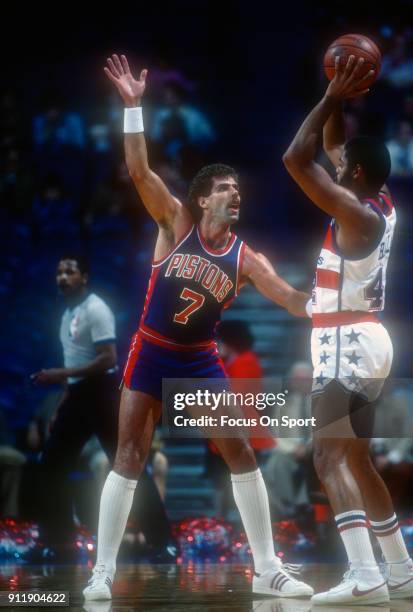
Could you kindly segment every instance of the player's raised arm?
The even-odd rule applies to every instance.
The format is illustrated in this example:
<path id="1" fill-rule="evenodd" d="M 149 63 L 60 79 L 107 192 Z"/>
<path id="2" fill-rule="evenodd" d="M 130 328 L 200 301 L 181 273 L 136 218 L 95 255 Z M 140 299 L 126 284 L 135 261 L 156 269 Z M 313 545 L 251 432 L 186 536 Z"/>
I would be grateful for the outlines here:
<path id="1" fill-rule="evenodd" d="M 308 316 L 306 305 L 310 299 L 310 295 L 304 292 L 298 291 L 290 285 L 277 274 L 269 260 L 263 254 L 255 252 L 247 246 L 245 252 L 241 277 L 241 284 L 251 282 L 262 295 L 279 305 L 285 308 L 293 315 L 303 317 Z"/>
<path id="2" fill-rule="evenodd" d="M 324 126 L 331 115 L 345 98 L 352 97 L 366 93 L 362 86 L 372 77 L 372 70 L 360 79 L 359 75 L 363 64 L 363 58 L 356 62 L 354 56 L 350 56 L 346 66 L 342 67 L 336 57 L 336 75 L 330 83 L 323 98 L 310 113 L 304 121 L 283 157 L 283 161 L 289 173 L 313 202 L 328 214 L 337 219 L 341 226 L 350 230 L 356 229 L 363 236 L 367 236 L 376 231 L 378 223 L 377 215 L 367 207 L 362 207 L 357 197 L 349 190 L 335 183 L 324 169 L 315 160 L 318 144 L 321 138 Z"/>
<path id="3" fill-rule="evenodd" d="M 339 166 L 341 157 L 343 153 L 345 140 L 346 140 L 345 125 L 343 107 L 343 105 L 340 101 L 328 118 L 323 129 L 323 149 L 335 168 Z"/>
<path id="4" fill-rule="evenodd" d="M 143 126 L 141 104 L 146 85 L 147 69 L 142 70 L 139 79 L 135 79 L 130 70 L 126 56 L 113 54 L 111 58 L 107 59 L 107 65 L 104 69 L 106 75 L 117 88 L 125 104 L 125 152 L 127 167 L 139 194 L 146 208 L 155 221 L 162 227 L 172 229 L 178 233 L 182 233 L 191 222 L 189 213 L 182 205 L 170 192 L 160 177 L 149 168 L 146 144 L 143 132 Z"/>

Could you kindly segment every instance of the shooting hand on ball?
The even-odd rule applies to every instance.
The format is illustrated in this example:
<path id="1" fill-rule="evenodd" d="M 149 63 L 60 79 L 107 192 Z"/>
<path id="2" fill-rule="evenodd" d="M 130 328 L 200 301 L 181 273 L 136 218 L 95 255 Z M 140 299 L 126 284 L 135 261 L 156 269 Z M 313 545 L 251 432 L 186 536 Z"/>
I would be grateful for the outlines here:
<path id="1" fill-rule="evenodd" d="M 108 67 L 104 67 L 104 71 L 106 75 L 116 86 L 126 106 L 129 107 L 139 106 L 140 102 L 145 90 L 146 83 L 147 69 L 142 70 L 138 80 L 134 78 L 131 73 L 127 59 L 125 55 L 121 55 L 119 60 L 118 54 L 113 54 L 112 57 L 107 59 Z"/>
<path id="2" fill-rule="evenodd" d="M 346 64 L 344 66 L 340 61 L 340 57 L 336 55 L 335 62 L 335 76 L 331 81 L 326 91 L 326 96 L 339 100 L 360 96 L 368 92 L 370 90 L 365 86 L 374 74 L 374 69 L 368 72 L 363 74 L 364 57 L 357 60 L 355 55 L 350 55 Z"/>

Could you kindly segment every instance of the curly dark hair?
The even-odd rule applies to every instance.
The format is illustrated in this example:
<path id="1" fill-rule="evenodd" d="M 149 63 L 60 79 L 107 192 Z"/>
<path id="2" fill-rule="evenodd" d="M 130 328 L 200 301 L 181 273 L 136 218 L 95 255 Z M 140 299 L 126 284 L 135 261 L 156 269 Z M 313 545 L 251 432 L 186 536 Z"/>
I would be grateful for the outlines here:
<path id="1" fill-rule="evenodd" d="M 377 192 L 385 183 L 390 173 L 391 167 L 391 161 L 389 152 L 385 144 L 381 141 L 375 138 L 368 136 L 356 136 L 345 143 L 345 151 L 347 155 L 348 163 L 351 170 L 358 164 L 362 167 L 366 177 L 366 181 L 373 191 Z"/>
<path id="2" fill-rule="evenodd" d="M 235 170 L 231 167 L 224 164 L 218 163 L 205 166 L 200 169 L 193 179 L 190 185 L 188 195 L 188 206 L 193 218 L 197 223 L 202 217 L 202 210 L 198 204 L 198 198 L 201 196 L 208 196 L 211 192 L 214 177 L 215 178 L 230 176 L 234 177 L 238 182 L 238 176 Z"/>
<path id="3" fill-rule="evenodd" d="M 69 260 L 76 261 L 79 270 L 81 274 L 90 274 L 90 262 L 87 256 L 82 253 L 76 252 L 65 252 L 59 259 L 59 261 Z"/>

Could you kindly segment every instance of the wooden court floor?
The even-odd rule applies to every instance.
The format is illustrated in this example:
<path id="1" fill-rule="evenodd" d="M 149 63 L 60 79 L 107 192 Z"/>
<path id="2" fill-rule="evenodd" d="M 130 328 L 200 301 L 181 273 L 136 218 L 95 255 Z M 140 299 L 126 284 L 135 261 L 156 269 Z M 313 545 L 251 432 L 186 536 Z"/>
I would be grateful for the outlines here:
<path id="1" fill-rule="evenodd" d="M 178 565 L 119 565 L 112 602 L 90 602 L 84 605 L 81 592 L 91 572 L 85 565 L 71 566 L 40 566 L 8 565 L 0 566 L 0 591 L 31 591 L 35 590 L 56 591 L 70 591 L 70 607 L 40 607 L 30 609 L 55 610 L 71 610 L 91 612 L 131 611 L 200 612 L 304 612 L 311 610 L 339 611 L 350 610 L 392 612 L 413 611 L 413 600 L 395 600 L 388 605 L 368 606 L 312 607 L 309 600 L 265 598 L 251 594 L 251 569 L 244 565 L 218 564 L 188 564 Z M 334 565 L 314 564 L 303 567 L 302 578 L 319 591 L 337 584 L 344 568 Z M 8 610 L 20 610 L 23 608 L 14 606 Z"/>

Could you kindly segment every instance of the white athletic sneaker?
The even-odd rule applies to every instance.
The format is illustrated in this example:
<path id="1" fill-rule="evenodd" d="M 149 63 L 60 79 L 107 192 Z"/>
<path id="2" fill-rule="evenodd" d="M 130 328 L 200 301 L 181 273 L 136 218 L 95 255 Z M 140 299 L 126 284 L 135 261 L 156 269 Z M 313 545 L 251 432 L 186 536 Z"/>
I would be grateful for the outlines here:
<path id="1" fill-rule="evenodd" d="M 277 568 L 270 569 L 261 574 L 254 573 L 253 582 L 253 593 L 281 597 L 310 597 L 314 592 L 313 588 L 305 583 L 299 581 L 292 577 L 285 567 L 281 565 Z"/>
<path id="2" fill-rule="evenodd" d="M 382 573 L 387 582 L 388 592 L 389 590 L 390 599 L 399 599 L 413 597 L 413 561 L 410 559 L 404 563 L 397 563 L 389 564 L 385 563 L 381 565 Z"/>
<path id="3" fill-rule="evenodd" d="M 93 570 L 92 576 L 83 592 L 84 597 L 86 601 L 99 600 L 112 600 L 112 591 L 113 573 L 106 570 L 104 564 L 96 564 Z"/>
<path id="4" fill-rule="evenodd" d="M 384 603 L 389 602 L 389 595 L 386 583 L 378 569 L 377 571 L 357 568 L 348 570 L 344 575 L 341 583 L 328 591 L 316 594 L 312 597 L 311 602 L 316 605 L 346 604 L 361 605 L 366 605 Z"/>

